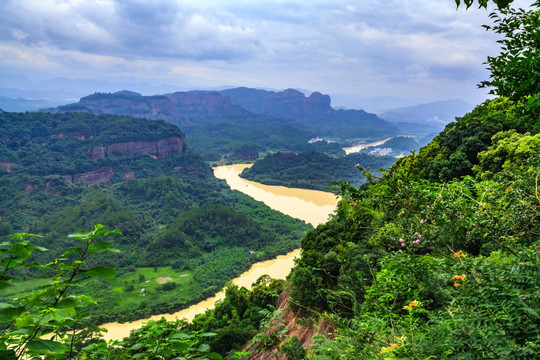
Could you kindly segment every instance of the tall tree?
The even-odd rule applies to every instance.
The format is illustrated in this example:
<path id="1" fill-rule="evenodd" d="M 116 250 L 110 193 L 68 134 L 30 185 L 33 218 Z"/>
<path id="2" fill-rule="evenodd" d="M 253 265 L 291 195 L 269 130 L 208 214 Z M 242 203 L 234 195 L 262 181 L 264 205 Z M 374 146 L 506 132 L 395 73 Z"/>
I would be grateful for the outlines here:
<path id="1" fill-rule="evenodd" d="M 497 56 L 488 58 L 486 63 L 491 73 L 490 80 L 480 82 L 479 88 L 491 87 L 490 94 L 507 97 L 513 100 L 518 100 L 524 96 L 538 94 L 540 89 L 540 1 L 535 1 L 529 10 L 508 8 L 493 12 L 490 16 L 493 20 L 494 26 L 484 25 L 485 28 L 503 36 L 502 40 L 497 41 L 501 44 L 501 53 Z"/>

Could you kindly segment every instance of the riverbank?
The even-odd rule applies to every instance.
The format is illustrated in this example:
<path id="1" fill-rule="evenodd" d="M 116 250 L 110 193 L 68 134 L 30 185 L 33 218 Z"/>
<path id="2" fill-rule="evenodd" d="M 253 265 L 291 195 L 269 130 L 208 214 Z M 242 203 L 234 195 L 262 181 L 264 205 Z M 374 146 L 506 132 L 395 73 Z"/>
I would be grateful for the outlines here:
<path id="1" fill-rule="evenodd" d="M 233 190 L 238 190 L 252 197 L 256 200 L 261 201 L 273 209 L 316 226 L 326 221 L 337 205 L 337 197 L 333 194 L 314 190 L 292 189 L 280 186 L 269 186 L 246 180 L 238 176 L 248 164 L 238 164 L 218 167 L 214 168 L 215 176 L 226 181 Z M 128 336 L 130 331 L 139 327 L 144 323 L 153 320 L 158 320 L 163 317 L 168 320 L 184 319 L 191 321 L 195 315 L 203 312 L 213 307 L 216 302 L 224 298 L 224 292 L 222 291 L 214 296 L 180 311 L 170 314 L 160 314 L 147 318 L 125 323 L 112 322 L 100 325 L 109 332 L 103 335 L 106 340 L 120 340 L 124 337 Z M 260 276 L 267 274 L 276 279 L 285 279 L 294 265 L 294 258 L 298 256 L 301 251 L 297 249 L 285 255 L 281 255 L 276 258 L 254 264 L 250 269 L 238 277 L 232 280 L 235 284 L 249 288 Z"/>

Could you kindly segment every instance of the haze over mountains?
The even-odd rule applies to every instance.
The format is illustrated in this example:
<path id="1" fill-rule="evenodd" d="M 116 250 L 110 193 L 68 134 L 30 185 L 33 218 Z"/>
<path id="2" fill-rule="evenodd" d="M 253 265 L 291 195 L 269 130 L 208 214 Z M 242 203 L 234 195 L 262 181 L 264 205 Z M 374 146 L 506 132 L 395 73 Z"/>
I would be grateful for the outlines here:
<path id="1" fill-rule="evenodd" d="M 322 106 L 319 111 L 329 110 L 331 101 L 335 110 L 339 113 L 341 95 L 333 95 L 331 100 L 329 95 L 323 95 L 316 91 L 312 93 L 308 90 L 300 89 L 289 93 L 279 90 L 225 86 L 220 86 L 209 88 L 199 87 L 189 83 L 172 85 L 168 84 L 155 85 L 133 78 L 126 78 L 107 80 L 56 78 L 40 80 L 30 79 L 23 75 L 14 75 L 6 73 L 0 73 L 0 108 L 6 111 L 35 111 L 45 108 L 50 108 L 74 103 L 90 94 L 97 92 L 102 93 L 114 93 L 127 89 L 142 95 L 169 94 L 177 92 L 209 92 L 216 91 L 231 98 L 233 103 L 255 113 L 262 113 L 289 117 L 288 113 L 273 107 L 281 101 L 294 94 L 299 97 L 303 93 L 308 95 L 308 100 L 314 100 L 319 95 L 328 99 L 328 104 L 324 104 L 322 98 L 315 101 Z M 381 118 L 394 122 L 426 122 L 417 120 L 428 118 L 443 120 L 447 122 L 471 109 L 470 105 L 461 100 L 444 100 L 417 105 L 412 102 L 411 106 L 391 108 L 387 104 L 401 104 L 404 99 L 391 101 L 385 98 L 378 99 L 374 97 L 368 100 L 359 98 L 357 109 L 362 109 L 361 103 L 369 102 L 369 109 L 389 109 L 377 112 Z M 253 101 L 259 95 L 259 100 Z M 312 115 L 307 112 L 305 116 Z M 309 111 L 314 111 L 312 106 Z"/>

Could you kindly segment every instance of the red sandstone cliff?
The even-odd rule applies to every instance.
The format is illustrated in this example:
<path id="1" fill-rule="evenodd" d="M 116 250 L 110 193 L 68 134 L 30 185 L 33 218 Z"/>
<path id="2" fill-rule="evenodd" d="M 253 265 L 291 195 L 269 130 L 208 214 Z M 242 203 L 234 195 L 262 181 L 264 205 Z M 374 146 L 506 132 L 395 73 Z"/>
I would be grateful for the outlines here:
<path id="1" fill-rule="evenodd" d="M 234 105 L 231 102 L 230 98 L 216 92 L 177 92 L 172 94 L 168 95 L 169 99 L 175 104 L 181 113 L 187 112 L 188 113 L 208 113 L 216 115 L 225 115 L 236 114 L 244 111 L 240 106 Z"/>
<path id="2" fill-rule="evenodd" d="M 140 155 L 161 158 L 170 155 L 179 155 L 188 151 L 186 138 L 174 137 L 171 137 L 154 141 L 135 141 L 110 144 L 110 145 L 96 147 L 90 150 L 93 162 L 105 157 L 127 156 Z"/>
<path id="3" fill-rule="evenodd" d="M 280 341 L 285 341 L 287 338 L 295 336 L 300 340 L 304 349 L 309 350 L 313 344 L 312 337 L 316 334 L 321 334 L 326 336 L 332 338 L 335 329 L 334 324 L 329 321 L 325 318 L 321 320 L 311 319 L 314 321 L 299 322 L 299 318 L 308 318 L 311 316 L 303 311 L 293 311 L 290 306 L 290 295 L 286 292 L 282 292 L 279 297 L 276 310 L 282 310 L 279 321 L 283 323 L 288 330 Z M 247 357 L 251 360 L 287 360 L 286 356 L 279 353 L 277 349 L 270 351 L 258 352 L 254 351 L 254 347 L 246 349 L 253 352 Z"/>

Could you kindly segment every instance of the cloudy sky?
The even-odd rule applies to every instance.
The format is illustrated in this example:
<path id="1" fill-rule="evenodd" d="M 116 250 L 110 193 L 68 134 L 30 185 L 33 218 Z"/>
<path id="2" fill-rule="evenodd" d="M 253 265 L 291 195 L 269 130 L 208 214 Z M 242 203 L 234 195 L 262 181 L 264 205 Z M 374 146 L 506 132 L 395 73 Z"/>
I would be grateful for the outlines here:
<path id="1" fill-rule="evenodd" d="M 489 76 L 482 63 L 488 55 L 497 55 L 498 49 L 494 35 L 484 30 L 480 25 L 489 23 L 489 11 L 474 8 L 456 10 L 454 0 L 205 0 L 1 0 L 0 5 L 0 76 L 24 75 L 33 81 L 62 77 L 73 79 L 140 80 L 154 85 L 169 84 L 183 88 L 206 88 L 224 86 L 243 86 L 274 89 L 297 88 L 329 94 L 333 100 L 332 105 L 375 110 L 378 105 L 400 105 L 459 98 L 476 104 L 486 98 L 485 90 L 476 90 L 476 84 Z M 516 0 L 517 5 L 528 6 L 533 0 Z"/>

